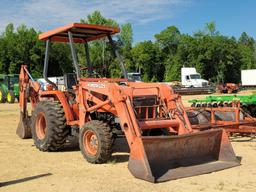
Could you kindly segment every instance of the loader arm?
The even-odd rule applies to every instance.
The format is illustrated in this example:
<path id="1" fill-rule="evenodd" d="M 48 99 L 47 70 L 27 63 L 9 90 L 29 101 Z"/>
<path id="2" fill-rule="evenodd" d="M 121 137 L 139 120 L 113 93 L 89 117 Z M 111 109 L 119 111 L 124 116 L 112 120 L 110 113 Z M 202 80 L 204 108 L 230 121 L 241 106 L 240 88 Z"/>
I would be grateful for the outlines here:
<path id="1" fill-rule="evenodd" d="M 120 94 L 120 91 L 113 92 L 113 96 L 112 100 L 114 104 L 130 148 L 130 155 L 128 167 L 131 173 L 136 177 L 152 182 L 159 182 L 207 173 L 232 167 L 240 164 L 240 160 L 236 158 L 235 154 L 224 130 L 218 129 L 194 133 L 185 110 L 181 101 L 180 96 L 172 94 L 172 90 L 168 87 L 160 84 L 155 84 L 157 90 L 159 90 L 159 97 L 163 99 L 161 103 L 165 103 L 169 115 L 156 117 L 149 119 L 138 119 L 138 115 L 134 109 L 134 98 L 136 94 L 145 95 L 149 91 L 153 92 L 152 89 L 153 85 L 140 84 L 142 87 L 133 87 L 133 94 Z M 150 135 L 148 136 L 143 134 L 143 130 L 148 129 L 160 129 L 163 128 L 170 128 L 166 130 L 174 130 L 175 134 L 170 133 L 166 135 L 164 134 L 156 136 Z M 147 89 L 140 90 L 144 85 Z M 147 106 L 140 106 L 143 108 L 151 108 Z M 146 117 L 150 115 L 146 112 Z M 161 111 L 158 106 L 158 111 Z"/>
<path id="2" fill-rule="evenodd" d="M 220 129 L 201 131 L 197 133 L 193 131 L 184 107 L 182 104 L 180 96 L 173 93 L 170 87 L 162 84 L 152 83 L 134 83 L 130 82 L 123 86 L 113 83 L 94 82 L 94 83 L 83 81 L 79 83 L 85 88 L 79 94 L 81 99 L 80 104 L 83 104 L 82 100 L 93 101 L 94 105 L 89 107 L 83 105 L 79 108 L 84 108 L 84 112 L 80 114 L 80 127 L 85 123 L 84 114 L 87 114 L 95 110 L 112 112 L 118 118 L 130 149 L 130 154 L 128 166 L 129 170 L 135 177 L 152 182 L 159 182 L 191 176 L 207 173 L 220 170 L 239 165 L 241 161 L 236 158 L 235 154 L 224 130 Z M 100 94 L 104 95 L 105 100 L 96 99 Z M 161 134 L 152 135 L 150 131 L 157 131 Z"/>

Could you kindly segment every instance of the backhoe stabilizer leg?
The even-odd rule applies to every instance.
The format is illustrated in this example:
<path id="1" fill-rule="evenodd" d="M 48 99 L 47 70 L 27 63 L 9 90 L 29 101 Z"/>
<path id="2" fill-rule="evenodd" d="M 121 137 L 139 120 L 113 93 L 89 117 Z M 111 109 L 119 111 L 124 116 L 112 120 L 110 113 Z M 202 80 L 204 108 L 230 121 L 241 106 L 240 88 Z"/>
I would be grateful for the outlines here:
<path id="1" fill-rule="evenodd" d="M 31 128 L 31 117 L 27 115 L 24 115 L 21 111 L 20 116 L 20 120 L 17 128 L 16 133 L 21 139 L 27 139 L 32 137 Z"/>

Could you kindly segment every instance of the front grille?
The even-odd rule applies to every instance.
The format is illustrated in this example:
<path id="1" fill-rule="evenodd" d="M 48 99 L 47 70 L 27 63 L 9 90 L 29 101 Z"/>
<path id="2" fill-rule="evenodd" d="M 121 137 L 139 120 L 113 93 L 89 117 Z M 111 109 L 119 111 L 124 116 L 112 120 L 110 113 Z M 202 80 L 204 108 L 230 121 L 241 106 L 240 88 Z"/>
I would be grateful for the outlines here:
<path id="1" fill-rule="evenodd" d="M 144 96 L 138 97 L 139 96 L 133 98 L 133 104 L 135 107 L 138 106 L 152 106 L 157 104 L 157 100 L 156 96 Z"/>
<path id="2" fill-rule="evenodd" d="M 165 116 L 164 114 L 163 107 L 160 103 L 157 97 L 158 96 L 152 95 L 154 96 L 146 96 L 134 97 L 133 100 L 133 105 L 136 116 L 136 117 L 138 120 L 157 119 L 161 118 Z"/>
<path id="3" fill-rule="evenodd" d="M 202 86 L 204 87 L 208 85 L 208 83 L 206 82 L 202 82 Z"/>

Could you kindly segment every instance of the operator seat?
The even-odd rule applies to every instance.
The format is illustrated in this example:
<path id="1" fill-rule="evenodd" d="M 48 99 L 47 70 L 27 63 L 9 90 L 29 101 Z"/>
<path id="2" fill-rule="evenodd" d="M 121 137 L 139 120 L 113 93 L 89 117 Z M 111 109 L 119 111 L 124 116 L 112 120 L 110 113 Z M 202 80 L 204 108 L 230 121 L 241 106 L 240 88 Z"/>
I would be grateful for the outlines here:
<path id="1" fill-rule="evenodd" d="M 73 92 L 73 87 L 71 87 L 77 85 L 78 81 L 77 83 L 77 77 L 75 73 L 68 73 L 64 74 L 64 84 L 67 91 L 72 92 Z"/>

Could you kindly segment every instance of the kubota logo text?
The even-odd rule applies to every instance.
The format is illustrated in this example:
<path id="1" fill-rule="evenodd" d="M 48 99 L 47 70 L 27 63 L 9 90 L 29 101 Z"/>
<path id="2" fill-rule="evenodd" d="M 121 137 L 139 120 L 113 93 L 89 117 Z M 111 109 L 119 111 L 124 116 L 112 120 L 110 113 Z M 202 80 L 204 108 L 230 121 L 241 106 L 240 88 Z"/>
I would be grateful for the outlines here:
<path id="1" fill-rule="evenodd" d="M 105 84 L 89 83 L 88 86 L 94 88 L 105 88 Z"/>

